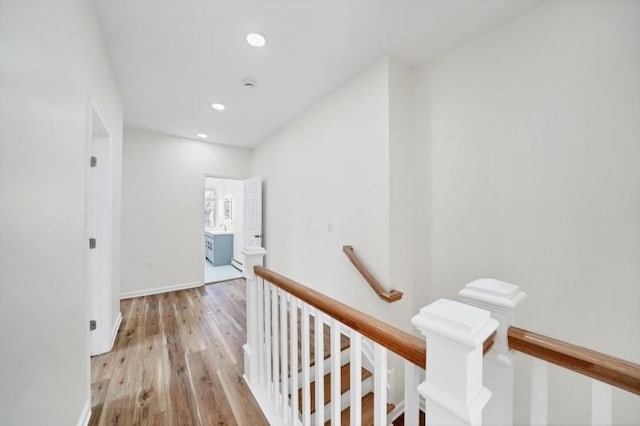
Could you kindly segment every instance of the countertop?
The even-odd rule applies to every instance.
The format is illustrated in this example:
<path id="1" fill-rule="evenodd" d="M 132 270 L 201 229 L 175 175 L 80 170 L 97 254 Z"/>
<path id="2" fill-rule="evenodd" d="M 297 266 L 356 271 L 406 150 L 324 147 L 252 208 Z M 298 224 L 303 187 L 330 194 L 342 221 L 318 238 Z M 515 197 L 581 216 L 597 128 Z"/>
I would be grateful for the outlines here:
<path id="1" fill-rule="evenodd" d="M 223 231 L 219 230 L 205 229 L 204 234 L 207 235 L 211 236 L 218 235 L 233 235 L 233 231 Z"/>

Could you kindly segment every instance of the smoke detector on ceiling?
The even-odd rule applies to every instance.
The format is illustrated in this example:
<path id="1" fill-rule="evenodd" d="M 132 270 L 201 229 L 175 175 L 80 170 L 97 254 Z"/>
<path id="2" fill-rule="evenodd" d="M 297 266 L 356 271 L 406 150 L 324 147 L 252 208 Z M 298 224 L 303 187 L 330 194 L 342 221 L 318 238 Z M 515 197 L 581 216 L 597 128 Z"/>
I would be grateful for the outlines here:
<path id="1" fill-rule="evenodd" d="M 242 81 L 244 87 L 249 88 L 253 88 L 256 86 L 256 82 L 254 80 L 250 79 L 246 78 L 248 79 L 244 79 L 243 82 Z"/>

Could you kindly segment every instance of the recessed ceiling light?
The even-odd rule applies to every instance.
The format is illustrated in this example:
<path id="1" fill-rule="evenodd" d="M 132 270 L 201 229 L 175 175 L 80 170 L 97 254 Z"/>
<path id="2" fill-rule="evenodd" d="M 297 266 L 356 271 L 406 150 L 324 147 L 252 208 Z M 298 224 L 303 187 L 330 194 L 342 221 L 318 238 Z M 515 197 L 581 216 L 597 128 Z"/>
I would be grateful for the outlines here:
<path id="1" fill-rule="evenodd" d="M 207 138 L 207 134 L 202 133 L 198 133 L 197 136 L 199 138 L 205 139 Z"/>
<path id="2" fill-rule="evenodd" d="M 266 44 L 266 40 L 264 36 L 260 34 L 256 33 L 250 33 L 246 35 L 246 40 L 249 45 L 253 47 L 262 47 Z"/>
<path id="3" fill-rule="evenodd" d="M 225 109 L 225 105 L 224 105 L 220 103 L 214 103 L 210 106 L 214 109 L 218 111 L 226 110 Z"/>

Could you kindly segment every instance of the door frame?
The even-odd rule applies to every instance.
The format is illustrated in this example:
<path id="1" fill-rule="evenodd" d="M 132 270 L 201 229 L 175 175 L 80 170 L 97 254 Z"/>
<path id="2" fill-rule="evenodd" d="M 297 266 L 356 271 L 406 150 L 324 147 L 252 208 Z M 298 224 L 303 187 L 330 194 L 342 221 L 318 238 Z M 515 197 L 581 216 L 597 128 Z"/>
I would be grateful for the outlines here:
<path id="1" fill-rule="evenodd" d="M 239 181 L 241 182 L 247 178 L 238 177 L 237 175 L 233 175 L 218 173 L 209 173 L 205 172 L 202 177 L 200 185 L 201 207 L 203 207 L 205 202 L 205 182 L 207 178 L 211 178 L 233 180 Z M 200 238 L 200 250 L 202 285 L 206 285 L 205 276 L 205 264 L 206 260 L 205 258 L 204 237 L 205 221 L 204 214 L 201 214 L 201 222 L 200 227 L 201 233 Z"/>
<path id="2" fill-rule="evenodd" d="M 88 348 L 89 355 L 97 355 L 111 350 L 112 344 L 111 332 L 113 327 L 112 308 L 112 206 L 112 191 L 113 181 L 112 158 L 113 142 L 104 118 L 94 98 L 89 98 L 87 113 L 87 132 L 85 156 L 85 233 L 87 318 Z M 90 160 L 93 155 L 98 156 L 98 166 L 101 174 L 96 176 L 90 165 Z M 89 248 L 89 238 L 97 238 L 100 251 L 93 254 Z M 89 330 L 89 320 L 97 320 L 97 328 L 93 331 Z M 95 197 L 96 193 L 100 197 L 100 201 Z"/>

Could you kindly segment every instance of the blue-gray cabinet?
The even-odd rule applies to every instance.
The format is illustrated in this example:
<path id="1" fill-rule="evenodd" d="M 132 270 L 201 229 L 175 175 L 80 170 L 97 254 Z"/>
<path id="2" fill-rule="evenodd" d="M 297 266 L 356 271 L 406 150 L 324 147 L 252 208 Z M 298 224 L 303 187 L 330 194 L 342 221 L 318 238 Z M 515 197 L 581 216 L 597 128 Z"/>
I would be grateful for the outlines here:
<path id="1" fill-rule="evenodd" d="M 205 235 L 205 257 L 211 261 L 214 266 L 230 265 L 233 254 L 233 234 L 214 234 L 206 232 Z"/>

